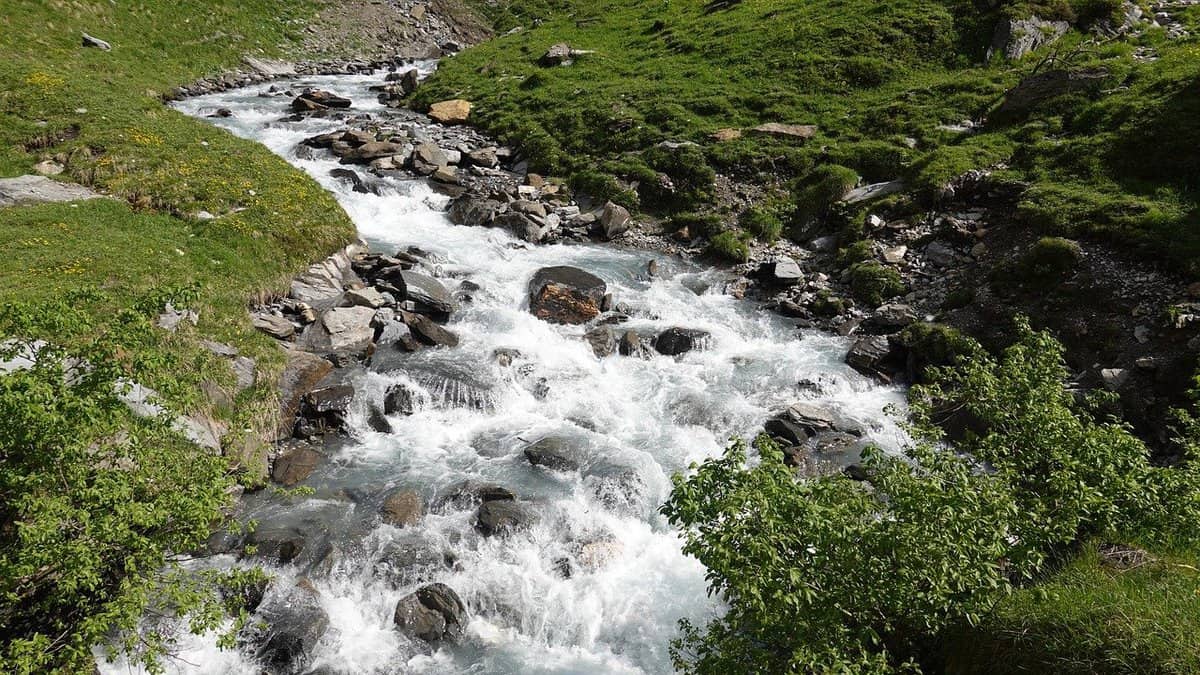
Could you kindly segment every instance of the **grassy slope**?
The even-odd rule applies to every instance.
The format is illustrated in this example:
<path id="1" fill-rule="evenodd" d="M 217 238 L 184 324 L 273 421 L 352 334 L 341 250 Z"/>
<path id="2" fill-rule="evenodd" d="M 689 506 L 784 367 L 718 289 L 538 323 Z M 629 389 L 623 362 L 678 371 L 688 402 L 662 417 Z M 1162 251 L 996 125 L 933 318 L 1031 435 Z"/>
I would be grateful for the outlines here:
<path id="1" fill-rule="evenodd" d="M 90 303 L 89 310 L 99 317 L 153 292 L 192 286 L 199 287 L 200 325 L 177 336 L 164 336 L 130 360 L 137 376 L 183 408 L 205 408 L 197 389 L 200 377 L 178 378 L 182 367 L 230 383 L 228 370 L 194 345 L 195 333 L 233 343 L 260 360 L 268 375 L 281 363 L 278 350 L 250 328 L 245 308 L 249 296 L 262 289 L 282 288 L 287 276 L 352 236 L 352 225 L 330 195 L 269 151 L 163 107 L 157 96 L 170 88 L 238 65 L 241 54 L 282 55 L 318 5 L 304 0 L 250 0 L 233 4 L 197 1 L 111 3 L 106 1 L 18 0 L 6 2 L 0 25 L 0 173 L 7 176 L 29 173 L 34 162 L 53 156 L 69 160 L 66 180 L 80 180 L 118 199 L 0 210 L 0 302 L 38 302 L 77 288 L 102 288 L 106 299 Z M 239 411 L 215 411 L 241 424 L 261 423 L 271 408 L 272 387 L 262 385 L 244 396 Z M 112 52 L 80 48 L 81 30 L 113 43 Z M 79 137 L 44 148 L 29 149 L 75 126 Z M 206 223 L 185 217 L 201 210 L 222 214 L 243 210 Z"/>
<path id="2" fill-rule="evenodd" d="M 1200 61 L 1195 40 L 1167 45 L 1155 30 L 1139 40 L 1160 49 L 1162 61 L 1135 65 L 1130 43 L 1107 44 L 1084 53 L 1076 63 L 1102 62 L 1113 71 L 1106 96 L 1064 100 L 1029 119 L 968 136 L 938 128 L 984 115 L 1039 59 L 983 65 L 985 50 L 1000 12 L 1026 13 L 1029 7 L 982 11 L 970 0 L 831 1 L 743 0 L 717 10 L 701 0 L 517 0 L 481 4 L 502 31 L 518 25 L 526 29 L 448 60 L 416 97 L 420 104 L 456 95 L 474 100 L 480 125 L 522 145 L 540 170 L 572 176 L 579 187 L 632 201 L 599 173 L 641 183 L 642 206 L 662 206 L 649 189 L 656 168 L 673 174 L 675 168 L 645 150 L 663 139 L 701 142 L 707 161 L 717 169 L 759 179 L 804 177 L 821 164 L 847 165 L 868 182 L 904 177 L 927 194 L 965 170 L 1006 163 L 1009 176 L 1035 183 L 1026 207 L 1031 222 L 1048 231 L 1109 236 L 1146 247 L 1188 269 L 1200 252 L 1200 228 L 1194 227 L 1198 202 L 1196 142 L 1200 142 Z M 819 125 L 818 137 L 803 145 L 753 138 L 717 144 L 706 135 L 723 127 L 746 127 L 769 121 Z M 540 68 L 536 59 L 556 41 L 597 52 L 566 68 Z M 1074 33 L 1060 42 L 1065 52 L 1083 39 Z M 1194 7 L 1186 17 L 1195 26 L 1200 16 Z M 915 150 L 904 144 L 907 137 L 919 141 Z M 1071 13 L 1067 3 L 1058 2 L 1058 12 Z M 670 204 L 671 209 L 692 208 L 696 204 Z"/>

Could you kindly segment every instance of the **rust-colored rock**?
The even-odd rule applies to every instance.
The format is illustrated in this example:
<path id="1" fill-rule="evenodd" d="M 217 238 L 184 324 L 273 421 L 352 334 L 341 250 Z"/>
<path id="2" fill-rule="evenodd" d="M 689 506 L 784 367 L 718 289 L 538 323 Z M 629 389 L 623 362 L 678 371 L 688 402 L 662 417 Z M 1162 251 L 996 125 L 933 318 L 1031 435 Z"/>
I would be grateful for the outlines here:
<path id="1" fill-rule="evenodd" d="M 453 99 L 432 104 L 428 113 L 429 117 L 435 121 L 444 124 L 458 124 L 465 123 L 469 117 L 472 107 L 471 102 L 461 99 Z"/>

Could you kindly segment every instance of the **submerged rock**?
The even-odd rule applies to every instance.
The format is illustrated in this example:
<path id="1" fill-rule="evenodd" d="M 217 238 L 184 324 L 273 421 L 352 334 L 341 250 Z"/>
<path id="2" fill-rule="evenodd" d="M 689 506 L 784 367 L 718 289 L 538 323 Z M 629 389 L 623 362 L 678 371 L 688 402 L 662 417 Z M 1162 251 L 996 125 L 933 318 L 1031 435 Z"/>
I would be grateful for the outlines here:
<path id="1" fill-rule="evenodd" d="M 568 454 L 565 442 L 560 438 L 549 437 L 540 440 L 525 448 L 524 455 L 531 465 L 543 467 L 550 470 L 562 472 L 575 471 L 579 469 L 579 463 Z"/>
<path id="2" fill-rule="evenodd" d="M 328 614 L 321 608 L 317 594 L 309 588 L 298 587 L 287 601 L 274 603 L 260 612 L 267 626 L 266 639 L 257 651 L 257 656 L 270 673 L 289 673 L 302 672 L 310 661 L 316 645 L 328 630 L 330 622 Z"/>
<path id="3" fill-rule="evenodd" d="M 692 350 L 705 348 L 711 336 L 707 331 L 677 327 L 673 327 L 661 333 L 655 341 L 655 349 L 661 354 L 673 356 L 685 353 Z"/>
<path id="4" fill-rule="evenodd" d="M 536 520 L 536 516 L 528 507 L 513 500 L 490 500 L 482 502 L 477 510 L 475 524 L 476 529 L 485 536 L 491 536 L 508 534 L 531 526 Z"/>
<path id="5" fill-rule="evenodd" d="M 383 522 L 391 525 L 400 526 L 414 525 L 419 522 L 424 513 L 424 505 L 420 495 L 412 491 L 404 490 L 395 492 L 386 497 L 381 507 L 380 512 Z"/>

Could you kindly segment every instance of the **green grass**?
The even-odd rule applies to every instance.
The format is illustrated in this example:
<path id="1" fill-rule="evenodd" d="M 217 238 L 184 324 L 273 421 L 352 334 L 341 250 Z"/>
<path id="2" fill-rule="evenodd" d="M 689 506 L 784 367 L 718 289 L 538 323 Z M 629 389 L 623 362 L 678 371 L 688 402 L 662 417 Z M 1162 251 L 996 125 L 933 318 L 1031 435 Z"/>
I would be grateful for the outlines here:
<path id="1" fill-rule="evenodd" d="M 708 196 L 691 182 L 685 194 L 661 195 L 659 172 L 678 179 L 655 146 L 663 140 L 698 142 L 704 162 L 715 170 L 768 185 L 793 183 L 798 221 L 821 214 L 830 186 L 904 178 L 926 199 L 933 199 L 949 180 L 971 169 L 988 168 L 1031 185 L 1020 211 L 1031 226 L 1048 235 L 1097 237 L 1135 247 L 1187 271 L 1200 271 L 1200 229 L 1194 226 L 1198 213 L 1200 122 L 1200 50 L 1195 39 L 1168 43 L 1159 31 L 1150 31 L 1132 43 L 1118 41 L 1078 51 L 1071 66 L 1104 65 L 1112 74 L 1095 95 L 1059 97 L 1025 118 L 989 125 L 983 133 L 961 134 L 941 127 L 986 116 L 1044 54 L 1009 63 L 999 59 L 983 63 L 994 25 L 1004 15 L 1076 19 L 1084 29 L 1113 10 L 1110 0 L 1007 2 L 985 12 L 969 0 L 804 0 L 742 0 L 720 6 L 700 0 L 511 0 L 475 3 L 503 32 L 518 25 L 525 29 L 448 59 L 414 98 L 418 106 L 451 96 L 472 99 L 476 124 L 522 147 L 537 171 L 570 177 L 575 186 L 655 213 L 703 210 Z M 804 143 L 744 134 L 740 139 L 718 142 L 708 135 L 723 128 L 747 129 L 766 121 L 817 125 L 816 136 Z M 537 58 L 556 41 L 595 52 L 566 67 L 540 68 Z M 1155 47 L 1163 58 L 1152 63 L 1134 62 L 1133 45 Z M 1072 32 L 1058 43 L 1065 55 L 1085 40 L 1083 32 Z M 1200 9 L 1180 15 L 1194 28 L 1200 28 Z M 686 165 L 685 183 L 698 176 L 691 157 Z"/>
<path id="2" fill-rule="evenodd" d="M 257 292 L 285 289 L 287 277 L 352 237 L 353 226 L 332 197 L 314 182 L 258 144 L 243 140 L 162 106 L 159 96 L 176 86 L 238 66 L 243 54 L 296 57 L 288 50 L 320 3 L 300 0 L 217 3 L 195 1 L 119 3 L 16 0 L 6 4 L 0 28 L 0 176 L 27 174 L 40 159 L 55 157 L 68 166 L 62 180 L 84 182 L 115 199 L 0 210 L 0 303 L 38 303 L 80 288 L 102 289 L 104 299 L 87 306 L 97 316 L 107 315 L 164 289 L 195 288 L 200 325 L 138 349 L 145 354 L 136 377 L 164 393 L 177 408 L 205 407 L 196 390 L 200 378 L 180 378 L 173 360 L 217 366 L 195 343 L 199 336 L 230 342 L 260 360 L 267 380 L 282 362 L 279 350 L 250 328 L 245 306 Z M 267 385 L 253 390 L 244 412 L 214 411 L 242 423 L 247 415 L 263 423 L 274 394 Z M 113 43 L 112 52 L 79 47 L 82 30 Z M 201 210 L 222 216 L 210 222 L 192 218 Z"/>
<path id="3" fill-rule="evenodd" d="M 1194 637 L 1200 632 L 1200 577 L 1194 556 L 1170 557 L 1127 570 L 1105 566 L 1093 549 L 1036 587 L 1021 590 L 998 605 L 977 627 L 969 629 L 952 641 L 946 671 L 950 673 L 1058 673 L 1069 674 L 1104 673 L 1194 673 L 1200 671 L 1200 645 Z"/>

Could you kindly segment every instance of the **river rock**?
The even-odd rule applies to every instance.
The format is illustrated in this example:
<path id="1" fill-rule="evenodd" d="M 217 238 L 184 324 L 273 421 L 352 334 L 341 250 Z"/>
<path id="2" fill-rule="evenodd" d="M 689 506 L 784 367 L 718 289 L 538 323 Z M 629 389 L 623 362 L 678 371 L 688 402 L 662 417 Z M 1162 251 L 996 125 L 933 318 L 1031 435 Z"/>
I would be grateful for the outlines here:
<path id="1" fill-rule="evenodd" d="M 628 210 L 610 201 L 606 203 L 598 221 L 598 233 L 605 240 L 610 240 L 628 231 L 630 226 L 631 216 Z"/>
<path id="2" fill-rule="evenodd" d="M 428 114 L 430 118 L 439 123 L 448 125 L 465 123 L 469 117 L 472 107 L 471 103 L 462 99 L 454 99 L 431 104 Z"/>
<path id="3" fill-rule="evenodd" d="M 535 273 L 529 284 L 530 310 L 538 318 L 551 323 L 570 324 L 582 324 L 598 316 L 606 291 L 606 285 L 603 280 L 581 269 L 565 266 L 542 268 Z"/>
<path id="4" fill-rule="evenodd" d="M 266 640 L 257 651 L 256 657 L 270 673 L 288 673 L 303 672 L 311 660 L 314 649 L 329 627 L 329 617 L 321 607 L 316 593 L 308 588 L 297 588 L 286 602 L 273 603 L 260 613 L 268 627 Z"/>
<path id="5" fill-rule="evenodd" d="M 485 502 L 494 501 L 516 501 L 516 494 L 510 490 L 498 484 L 468 480 L 455 485 L 440 495 L 435 501 L 435 505 L 440 508 L 450 507 L 461 508 L 475 507 Z"/>
<path id="6" fill-rule="evenodd" d="M 456 347 L 459 343 L 459 339 L 455 334 L 440 326 L 426 316 L 414 313 L 401 311 L 400 317 L 420 342 L 433 346 Z"/>
<path id="7" fill-rule="evenodd" d="M 669 356 L 679 355 L 695 349 L 704 349 L 710 339 L 710 335 L 707 331 L 677 327 L 673 327 L 660 334 L 655 341 L 655 349 L 661 354 Z"/>
<path id="8" fill-rule="evenodd" d="M 392 525 L 400 527 L 414 525 L 420 521 L 424 511 L 423 500 L 416 492 L 404 490 L 393 493 L 386 497 L 381 507 L 380 512 L 383 522 Z"/>
<path id="9" fill-rule="evenodd" d="M 393 320 L 383 325 L 377 332 L 376 343 L 378 347 L 389 346 L 403 351 L 412 352 L 421 349 L 421 344 L 407 324 L 397 320 Z"/>
<path id="10" fill-rule="evenodd" d="M 432 644 L 444 642 L 456 642 L 462 635 L 468 619 L 466 608 L 457 594 L 450 587 L 440 583 L 434 583 L 423 587 L 399 601 L 394 612 L 394 622 L 401 632 Z"/>
<path id="11" fill-rule="evenodd" d="M 324 458 L 321 454 L 309 447 L 303 445 L 294 447 L 277 458 L 272 471 L 272 478 L 278 483 L 286 487 L 291 487 L 300 483 L 307 479 Z"/>
<path id="12" fill-rule="evenodd" d="M 374 160 L 389 157 L 407 157 L 411 151 L 411 147 L 401 143 L 382 141 L 371 141 L 363 144 L 342 155 L 340 162 L 344 164 L 355 163 L 368 163 Z"/>
<path id="13" fill-rule="evenodd" d="M 495 168 L 500 164 L 495 146 L 494 147 L 481 148 L 468 152 L 465 157 L 467 164 L 485 168 Z"/>
<path id="14" fill-rule="evenodd" d="M 798 401 L 784 411 L 776 415 L 767 421 L 764 428 L 767 434 L 793 446 L 802 445 L 810 438 L 822 432 L 833 430 L 836 422 L 833 416 L 827 411 L 811 404 Z"/>
<path id="15" fill-rule="evenodd" d="M 404 534 L 386 544 L 373 565 L 373 572 L 376 577 L 386 579 L 394 588 L 416 583 L 425 583 L 430 581 L 445 567 L 446 557 L 439 549 L 437 541 L 420 533 L 406 530 Z"/>
<path id="16" fill-rule="evenodd" d="M 918 317 L 912 307 L 906 304 L 898 303 L 888 303 L 878 308 L 865 323 L 870 327 L 889 332 L 901 329 L 917 321 Z"/>
<path id="17" fill-rule="evenodd" d="M 256 529 L 246 536 L 245 544 L 253 548 L 255 557 L 277 561 L 280 564 L 288 564 L 296 560 L 303 551 L 307 543 L 304 533 L 293 527 L 273 527 L 266 525 Z"/>
<path id="18" fill-rule="evenodd" d="M 354 387 L 346 383 L 337 383 L 315 389 L 304 396 L 301 411 L 302 418 L 310 423 L 317 433 L 344 428 L 355 393 Z"/>
<path id="19" fill-rule="evenodd" d="M 617 342 L 615 334 L 611 326 L 604 325 L 593 329 L 585 334 L 584 338 L 589 344 L 597 357 L 603 358 L 613 354 L 617 349 Z"/>
<path id="20" fill-rule="evenodd" d="M 476 511 L 475 526 L 478 531 L 485 536 L 492 536 L 508 534 L 531 526 L 537 520 L 535 515 L 527 506 L 512 500 L 490 500 L 482 502 Z"/>
<path id="21" fill-rule="evenodd" d="M 524 453 L 527 460 L 534 466 L 539 466 L 553 471 L 564 472 L 578 471 L 579 463 L 568 455 L 568 449 L 563 439 L 548 437 L 540 440 L 525 448 Z"/>
<path id="22" fill-rule="evenodd" d="M 411 415 L 416 411 L 416 402 L 414 394 L 408 386 L 403 384 L 397 384 L 390 387 L 385 394 L 384 405 L 385 413 L 390 415 L 394 414 Z"/>
<path id="23" fill-rule="evenodd" d="M 299 412 L 303 396 L 313 389 L 316 385 L 332 371 L 333 367 L 328 361 L 310 353 L 294 350 L 288 352 L 287 363 L 280 378 L 279 389 L 280 411 L 280 427 L 275 438 L 280 439 L 290 436 L 296 416 Z"/>
<path id="24" fill-rule="evenodd" d="M 320 320 L 308 327 L 302 336 L 300 342 L 301 347 L 310 351 L 321 353 L 362 354 L 372 345 L 375 331 L 371 324 L 375 311 L 370 307 L 357 306 L 355 307 L 338 307 L 330 310 L 321 316 Z"/>
<path id="25" fill-rule="evenodd" d="M 491 226 L 497 212 L 500 208 L 500 203 L 494 200 L 482 198 L 476 195 L 466 194 L 451 202 L 448 212 L 448 216 L 453 223 L 461 225 L 474 226 Z"/>
<path id="26" fill-rule="evenodd" d="M 401 275 L 405 283 L 406 291 L 406 298 L 415 302 L 435 316 L 444 320 L 455 310 L 456 306 L 450 293 L 440 281 L 427 275 L 413 271 L 402 271 Z"/>
<path id="27" fill-rule="evenodd" d="M 859 372 L 871 376 L 883 375 L 882 369 L 892 354 L 892 349 L 889 339 L 885 336 L 866 336 L 856 341 L 845 357 L 845 362 Z"/>
<path id="28" fill-rule="evenodd" d="M 637 332 L 630 330 L 623 333 L 619 341 L 618 350 L 622 356 L 636 356 L 640 355 L 643 349 L 642 341 L 640 336 Z"/>
<path id="29" fill-rule="evenodd" d="M 509 211 L 495 217 L 495 225 L 502 227 L 521 239 L 533 243 L 541 243 L 551 231 L 551 227 L 542 219 L 514 211 Z"/>
<path id="30" fill-rule="evenodd" d="M 292 102 L 293 111 L 301 112 L 337 108 L 343 109 L 351 107 L 352 103 L 350 99 L 338 96 L 328 91 L 310 89 L 305 91 Z"/>

